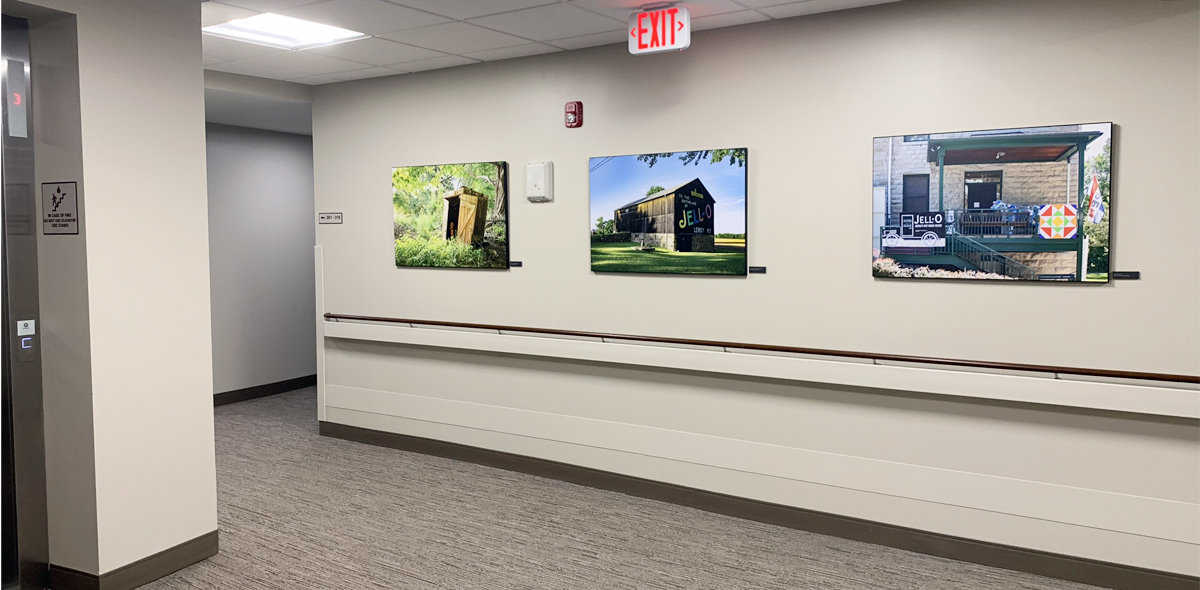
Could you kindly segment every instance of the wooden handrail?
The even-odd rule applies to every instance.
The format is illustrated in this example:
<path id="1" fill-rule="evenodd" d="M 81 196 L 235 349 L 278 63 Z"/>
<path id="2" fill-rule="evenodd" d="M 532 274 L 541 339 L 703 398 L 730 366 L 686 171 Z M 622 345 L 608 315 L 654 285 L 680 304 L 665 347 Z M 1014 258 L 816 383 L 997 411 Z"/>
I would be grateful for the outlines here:
<path id="1" fill-rule="evenodd" d="M 1012 363 L 850 351 L 730 342 L 608 333 L 471 323 L 325 313 L 324 318 L 328 320 L 364 321 L 446 327 L 480 329 L 578 337 L 604 338 L 665 344 L 693 345 L 789 353 L 820 355 L 899 362 L 920 363 L 999 370 L 1012 370 L 1127 379 L 1136 379 L 1195 384 L 1200 384 L 1200 376 L 1085 368 Z"/>

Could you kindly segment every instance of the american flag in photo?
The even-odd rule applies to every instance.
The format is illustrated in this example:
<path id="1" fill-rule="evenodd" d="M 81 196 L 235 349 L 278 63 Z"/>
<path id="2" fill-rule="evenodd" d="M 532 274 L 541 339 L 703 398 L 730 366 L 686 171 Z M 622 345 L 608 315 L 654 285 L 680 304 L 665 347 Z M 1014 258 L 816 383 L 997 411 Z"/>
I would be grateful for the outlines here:
<path id="1" fill-rule="evenodd" d="M 1093 175 L 1089 191 L 1089 206 L 1088 221 L 1092 223 L 1099 223 L 1105 213 L 1105 209 L 1102 201 L 1102 197 L 1097 176 Z"/>

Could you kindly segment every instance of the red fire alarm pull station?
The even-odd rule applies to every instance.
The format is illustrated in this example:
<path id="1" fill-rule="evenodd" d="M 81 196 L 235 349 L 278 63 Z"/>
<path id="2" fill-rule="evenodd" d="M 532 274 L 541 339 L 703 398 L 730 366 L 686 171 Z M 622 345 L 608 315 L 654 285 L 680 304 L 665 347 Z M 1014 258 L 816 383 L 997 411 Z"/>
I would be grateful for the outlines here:
<path id="1" fill-rule="evenodd" d="M 574 101 L 565 103 L 565 126 L 568 128 L 577 128 L 582 126 L 583 122 L 583 107 L 581 101 Z"/>

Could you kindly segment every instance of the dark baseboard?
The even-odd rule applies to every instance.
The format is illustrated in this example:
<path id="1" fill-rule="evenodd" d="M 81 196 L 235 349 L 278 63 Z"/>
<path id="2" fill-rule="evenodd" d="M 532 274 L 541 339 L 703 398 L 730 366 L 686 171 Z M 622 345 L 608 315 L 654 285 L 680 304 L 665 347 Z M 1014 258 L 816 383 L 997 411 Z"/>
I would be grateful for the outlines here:
<path id="1" fill-rule="evenodd" d="M 321 435 L 363 443 L 459 460 L 622 493 L 765 523 L 902 549 L 929 555 L 1121 590 L 1197 590 L 1200 578 L 970 539 L 733 496 L 553 461 L 425 438 L 380 431 L 322 421 L 318 426 Z"/>
<path id="2" fill-rule="evenodd" d="M 100 586 L 99 576 L 95 574 L 89 574 L 72 569 L 51 564 L 49 567 L 49 575 L 50 579 L 49 588 L 56 590 L 98 590 Z"/>
<path id="3" fill-rule="evenodd" d="M 273 395 L 315 385 L 316 381 L 316 374 L 306 376 L 220 393 L 214 394 L 214 407 Z"/>
<path id="4" fill-rule="evenodd" d="M 102 575 L 91 574 L 50 564 L 50 587 L 56 590 L 130 590 L 158 579 L 217 554 L 219 546 L 218 531 L 215 530 Z"/>

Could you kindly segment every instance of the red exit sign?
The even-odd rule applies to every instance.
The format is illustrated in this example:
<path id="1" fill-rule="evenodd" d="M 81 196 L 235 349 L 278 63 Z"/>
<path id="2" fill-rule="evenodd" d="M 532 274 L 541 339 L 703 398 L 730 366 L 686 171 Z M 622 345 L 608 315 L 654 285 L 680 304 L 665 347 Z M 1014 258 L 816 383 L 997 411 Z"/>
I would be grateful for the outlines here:
<path id="1" fill-rule="evenodd" d="M 685 7 L 667 7 L 641 12 L 631 15 L 629 25 L 630 37 L 627 45 L 631 54 L 642 54 L 685 49 L 690 45 L 690 37 L 691 27 L 689 10 Z"/>

